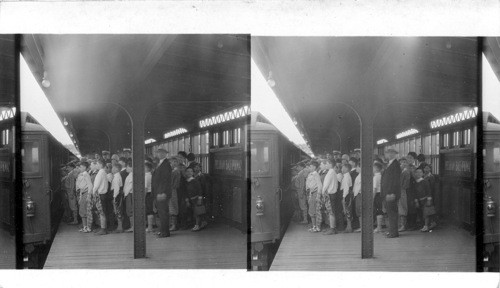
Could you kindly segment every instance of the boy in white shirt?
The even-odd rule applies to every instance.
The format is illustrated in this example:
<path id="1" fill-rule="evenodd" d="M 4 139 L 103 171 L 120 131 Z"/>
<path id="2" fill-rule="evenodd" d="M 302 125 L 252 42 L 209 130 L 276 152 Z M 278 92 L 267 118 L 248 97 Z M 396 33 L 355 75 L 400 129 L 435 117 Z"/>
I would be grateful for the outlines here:
<path id="1" fill-rule="evenodd" d="M 130 228 L 125 232 L 132 232 L 134 231 L 133 222 L 133 189 L 133 182 L 132 165 L 132 161 L 128 161 L 126 169 L 128 173 L 127 177 L 126 177 L 123 189 L 125 201 L 125 205 L 126 213 L 130 220 Z"/>
<path id="2" fill-rule="evenodd" d="M 120 172 L 122 168 L 120 164 L 116 162 L 112 168 L 113 177 L 111 186 L 111 190 L 113 197 L 113 204 L 114 212 L 116 216 L 118 224 L 117 229 L 113 232 L 118 233 L 124 232 L 123 231 L 122 209 L 123 195 L 122 187 L 123 185 L 123 181 Z"/>
<path id="3" fill-rule="evenodd" d="M 361 176 L 360 171 L 361 173 L 361 168 L 359 165 L 356 167 L 356 171 L 358 174 L 354 182 L 353 188 L 353 192 L 355 209 L 356 216 L 358 217 L 359 223 L 359 228 L 354 231 L 356 232 L 361 232 L 362 223 L 361 214 L 362 208 L 361 210 L 362 203 L 361 196 L 362 198 L 361 189 Z"/>
<path id="4" fill-rule="evenodd" d="M 88 202 L 93 189 L 93 185 L 87 170 L 89 166 L 89 162 L 81 162 L 79 166 L 80 173 L 78 176 L 76 183 L 76 187 L 79 198 L 78 205 L 79 203 L 79 213 L 82 220 L 82 228 L 78 231 L 86 233 L 91 232 L 89 223 L 87 220 L 88 206 L 92 204 Z"/>
<path id="5" fill-rule="evenodd" d="M 96 235 L 103 235 L 107 234 L 106 225 L 106 210 L 105 212 L 106 207 L 105 202 L 106 204 L 106 194 L 108 191 L 108 181 L 107 174 L 105 168 L 105 163 L 103 159 L 98 159 L 97 162 L 96 167 L 98 171 L 96 177 L 94 181 L 93 190 L 94 204 L 98 212 L 100 220 L 100 224 L 101 228 L 97 231 Z"/>
<path id="6" fill-rule="evenodd" d="M 373 182 L 374 204 L 374 213 L 376 217 L 377 223 L 377 227 L 374 231 L 374 233 L 381 233 L 382 231 L 383 213 L 382 209 L 381 186 L 381 171 L 383 170 L 383 166 L 382 164 L 378 162 L 374 162 L 373 167 L 374 176 L 373 177 Z"/>
<path id="7" fill-rule="evenodd" d="M 344 213 L 346 217 L 347 221 L 347 226 L 344 232 L 348 233 L 352 233 L 352 215 L 351 211 L 352 207 L 352 200 L 353 196 L 351 192 L 352 186 L 352 180 L 349 172 L 350 172 L 351 168 L 350 164 L 347 163 L 342 165 L 342 172 L 343 176 L 342 177 L 341 188 L 343 199 L 343 205 Z"/>
<path id="8" fill-rule="evenodd" d="M 152 174 L 151 172 L 153 168 L 152 164 L 146 161 L 145 166 L 145 206 L 147 218 L 147 222 L 148 228 L 147 226 L 146 232 L 150 233 L 153 232 L 154 217 L 153 204 L 153 196 L 151 192 L 152 190 Z"/>
<path id="9" fill-rule="evenodd" d="M 330 228 L 326 230 L 323 234 L 326 235 L 332 235 L 337 233 L 336 228 L 336 221 L 333 207 L 335 203 L 335 198 L 338 188 L 338 184 L 336 172 L 334 168 L 332 159 L 327 159 L 324 163 L 324 167 L 327 171 L 323 184 L 321 193 L 320 194 L 320 200 L 317 206 L 316 217 L 317 217 L 316 222 L 321 224 L 321 209 L 323 205 L 328 214 L 329 220 L 329 224 Z"/>

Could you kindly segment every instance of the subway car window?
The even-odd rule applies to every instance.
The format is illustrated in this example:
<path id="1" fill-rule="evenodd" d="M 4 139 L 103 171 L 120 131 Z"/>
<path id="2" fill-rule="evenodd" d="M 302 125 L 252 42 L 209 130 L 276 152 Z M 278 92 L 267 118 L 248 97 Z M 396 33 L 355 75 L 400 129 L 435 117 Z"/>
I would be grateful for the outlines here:
<path id="1" fill-rule="evenodd" d="M 493 149 L 493 172 L 500 172 L 500 142 L 496 142 L 495 145 L 495 147 Z"/>
<path id="2" fill-rule="evenodd" d="M 251 168 L 252 172 L 261 173 L 265 173 L 269 172 L 269 141 L 263 140 L 253 140 L 250 142 L 251 160 Z"/>
<path id="3" fill-rule="evenodd" d="M 24 173 L 39 173 L 40 169 L 39 156 L 39 143 L 37 142 L 24 142 L 23 147 L 21 151 L 22 161 L 22 168 Z"/>

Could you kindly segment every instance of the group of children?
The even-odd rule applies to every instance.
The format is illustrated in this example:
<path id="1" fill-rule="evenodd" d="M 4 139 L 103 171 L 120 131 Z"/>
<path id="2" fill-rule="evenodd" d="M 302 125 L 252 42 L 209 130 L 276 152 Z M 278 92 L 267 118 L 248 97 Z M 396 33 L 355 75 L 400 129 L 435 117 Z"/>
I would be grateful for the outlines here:
<path id="1" fill-rule="evenodd" d="M 292 185 L 294 189 L 295 219 L 303 224 L 310 224 L 309 232 L 321 232 L 325 235 L 331 235 L 342 231 L 346 233 L 361 231 L 361 219 L 362 211 L 361 196 L 360 151 L 356 148 L 355 155 L 351 156 L 335 151 L 317 159 L 301 161 L 295 165 L 292 171 Z M 411 152 L 405 157 L 400 158 L 398 163 L 401 167 L 401 196 L 398 200 L 399 226 L 399 232 L 420 228 L 422 232 L 431 231 L 436 225 L 436 209 L 434 203 L 437 192 L 438 177 L 432 174 L 430 165 L 425 162 L 425 156 L 421 154 L 417 156 L 415 152 Z M 383 232 L 386 215 L 385 200 L 382 196 L 382 176 L 387 163 L 376 156 L 373 165 L 373 209 L 376 222 L 374 232 L 379 233 Z M 323 229 L 324 224 L 327 228 Z"/>
<path id="2" fill-rule="evenodd" d="M 80 232 L 87 233 L 94 231 L 96 235 L 105 235 L 111 231 L 117 233 L 134 231 L 133 211 L 134 211 L 132 159 L 124 156 L 120 157 L 116 154 L 109 158 L 109 151 L 103 151 L 102 156 L 96 153 L 94 159 L 84 157 L 79 161 L 75 160 L 62 167 L 63 176 L 62 182 L 65 193 L 65 218 L 69 224 L 77 225 L 81 222 Z M 200 164 L 194 161 L 194 155 L 181 151 L 178 155 L 171 157 L 167 160 L 172 168 L 172 197 L 169 202 L 170 212 L 169 230 L 187 229 L 192 224 L 193 231 L 199 231 L 207 226 L 205 201 L 209 188 L 209 182 L 208 175 L 202 173 Z M 152 174 L 159 161 L 150 157 L 146 156 L 145 167 L 145 203 L 147 219 L 147 225 L 146 232 L 155 232 L 157 211 L 155 204 L 156 200 L 152 192 Z"/>
<path id="3" fill-rule="evenodd" d="M 295 171 L 295 175 L 292 179 L 296 194 L 296 204 L 297 208 L 296 218 L 301 216 L 303 224 L 308 224 L 310 218 L 311 226 L 309 232 L 321 232 L 323 220 L 330 227 L 325 230 L 323 234 L 328 235 L 336 234 L 339 228 L 346 232 L 352 232 L 356 225 L 358 226 L 355 231 L 360 231 L 361 209 L 361 179 L 360 174 L 359 159 L 355 157 L 350 157 L 345 154 L 340 157 L 339 153 L 336 150 L 333 156 L 328 153 L 324 159 L 315 159 L 308 162 L 303 161 L 298 163 Z M 323 218 L 323 214 L 327 216 Z"/>

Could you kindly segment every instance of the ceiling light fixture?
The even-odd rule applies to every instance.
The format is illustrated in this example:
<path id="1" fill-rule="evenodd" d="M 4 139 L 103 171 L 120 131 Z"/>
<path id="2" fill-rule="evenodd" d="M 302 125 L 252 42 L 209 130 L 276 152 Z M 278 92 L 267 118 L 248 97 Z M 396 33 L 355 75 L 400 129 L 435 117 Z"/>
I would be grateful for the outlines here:
<path id="1" fill-rule="evenodd" d="M 378 146 L 379 145 L 389 142 L 388 141 L 387 139 L 386 139 L 381 139 L 376 142 Z"/>
<path id="2" fill-rule="evenodd" d="M 396 139 L 404 138 L 405 137 L 419 133 L 420 132 L 416 129 L 412 128 L 410 129 L 397 134 L 396 137 Z"/>
<path id="3" fill-rule="evenodd" d="M 41 84 L 42 84 L 43 87 L 48 88 L 49 88 L 51 84 L 49 80 L 48 79 L 47 73 L 45 70 L 44 73 Z"/>
<path id="4" fill-rule="evenodd" d="M 63 123 L 66 127 L 68 124 L 68 120 L 67 122 L 66 118 L 63 119 Z"/>
<path id="5" fill-rule="evenodd" d="M 269 75 L 267 80 L 267 84 L 271 87 L 273 88 L 276 84 L 275 81 L 272 76 L 272 71 L 269 71 Z"/>

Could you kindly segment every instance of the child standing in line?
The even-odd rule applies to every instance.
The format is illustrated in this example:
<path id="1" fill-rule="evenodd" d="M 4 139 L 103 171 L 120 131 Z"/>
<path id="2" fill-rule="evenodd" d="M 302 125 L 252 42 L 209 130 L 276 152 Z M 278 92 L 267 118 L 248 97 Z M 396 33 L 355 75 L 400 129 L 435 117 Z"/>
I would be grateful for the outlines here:
<path id="1" fill-rule="evenodd" d="M 361 173 L 361 167 L 357 164 L 356 169 L 357 175 L 354 181 L 353 190 L 354 202 L 356 217 L 358 217 L 359 223 L 359 228 L 354 231 L 356 232 L 361 232 L 362 223 L 362 219 L 361 215 L 362 211 L 362 205 L 361 180 L 361 176 L 360 171 Z"/>
<path id="2" fill-rule="evenodd" d="M 79 214 L 82 219 L 82 228 L 78 231 L 86 233 L 91 232 L 91 223 L 88 223 L 87 218 L 88 208 L 87 206 L 92 204 L 88 202 L 91 194 L 93 190 L 93 185 L 87 170 L 89 167 L 89 162 L 82 161 L 79 166 L 80 173 L 78 176 L 76 183 L 76 188 L 79 195 L 79 202 L 78 200 L 79 208 Z"/>
<path id="3" fill-rule="evenodd" d="M 146 161 L 145 166 L 145 207 L 147 218 L 147 225 L 146 232 L 149 233 L 153 232 L 154 217 L 153 200 L 153 196 L 151 192 L 152 190 L 152 174 L 151 172 L 153 168 L 152 164 Z"/>
<path id="4" fill-rule="evenodd" d="M 308 194 L 309 211 L 309 215 L 311 218 L 312 226 L 309 230 L 309 232 L 321 232 L 321 230 L 318 226 L 318 224 L 316 221 L 316 203 L 317 205 L 319 195 L 322 190 L 322 184 L 320 176 L 317 171 L 319 164 L 316 160 L 312 160 L 309 165 L 309 170 L 311 171 L 307 177 L 306 182 L 306 190 Z"/>
<path id="5" fill-rule="evenodd" d="M 437 213 L 435 208 L 436 198 L 437 193 L 436 189 L 439 189 L 438 181 L 438 177 L 437 176 L 432 174 L 432 169 L 431 165 L 426 163 L 423 167 L 424 175 L 424 179 L 428 181 L 429 181 L 432 200 L 431 198 L 429 205 L 431 206 L 425 206 L 428 207 L 433 207 L 431 208 L 427 208 L 427 212 L 425 212 L 425 207 L 424 209 L 424 213 L 428 214 L 430 218 L 430 222 L 429 230 L 431 230 L 437 226 L 436 219 L 436 217 Z"/>
<path id="6" fill-rule="evenodd" d="M 338 184 L 336 172 L 334 168 L 332 158 L 328 158 L 325 163 L 325 167 L 328 171 L 325 177 L 322 189 L 321 202 L 320 207 L 317 211 L 321 210 L 321 206 L 325 205 L 324 206 L 328 216 L 329 220 L 329 224 L 330 228 L 326 230 L 323 234 L 326 235 L 332 235 L 337 233 L 336 229 L 335 206 L 335 199 L 337 191 Z"/>
<path id="7" fill-rule="evenodd" d="M 188 198 L 185 199 L 187 206 L 192 208 L 192 212 L 195 219 L 195 224 L 191 231 L 196 232 L 202 230 L 201 225 L 203 216 L 206 214 L 206 208 L 204 204 L 203 205 L 202 188 L 201 183 L 194 176 L 194 172 L 192 166 L 186 168 L 186 190 Z"/>
<path id="8" fill-rule="evenodd" d="M 431 189 L 430 186 L 429 181 L 423 178 L 423 172 L 421 168 L 416 168 L 415 173 L 416 180 L 415 189 L 417 199 L 415 199 L 415 204 L 417 208 L 418 213 L 418 217 L 424 218 L 424 225 L 420 232 L 427 232 L 431 229 L 429 229 L 431 217 L 435 214 L 435 210 L 432 201 Z"/>
<path id="9" fill-rule="evenodd" d="M 382 231 L 383 213 L 382 205 L 381 190 L 381 172 L 383 168 L 382 164 L 376 161 L 373 165 L 373 174 L 374 172 L 373 181 L 374 206 L 374 214 L 376 218 L 377 226 L 375 230 L 374 229 L 374 233 L 381 233 Z"/>
<path id="10" fill-rule="evenodd" d="M 353 197 L 352 188 L 353 184 L 352 179 L 350 175 L 351 165 L 347 163 L 342 165 L 342 171 L 343 175 L 342 177 L 341 188 L 343 199 L 343 208 L 347 221 L 347 226 L 344 232 L 348 233 L 352 232 L 352 203 Z"/>
<path id="11" fill-rule="evenodd" d="M 106 213 L 107 215 L 106 206 L 106 194 L 108 191 L 108 180 L 106 171 L 105 167 L 106 167 L 105 163 L 103 159 L 98 159 L 95 167 L 97 168 L 98 172 L 94 181 L 93 190 L 93 195 L 94 199 L 93 203 L 99 215 L 100 225 L 101 228 L 97 231 L 96 235 L 103 235 L 107 234 L 107 224 Z"/>
<path id="12" fill-rule="evenodd" d="M 398 232 L 406 231 L 407 227 L 408 203 L 408 192 L 410 187 L 411 175 L 410 169 L 407 161 L 404 157 L 400 159 L 401 170 L 402 170 L 400 178 L 401 186 L 401 194 L 400 198 L 398 202 L 398 211 L 400 218 L 400 226 Z"/>
<path id="13" fill-rule="evenodd" d="M 126 206 L 126 214 L 128 218 L 129 216 L 130 222 L 130 228 L 125 232 L 132 232 L 134 231 L 133 210 L 133 179 L 132 166 L 132 162 L 133 161 L 129 160 L 126 165 L 127 165 L 126 169 L 128 173 L 127 177 L 126 177 L 123 189 Z"/>
<path id="14" fill-rule="evenodd" d="M 113 196 L 113 207 L 115 215 L 117 219 L 118 225 L 114 232 L 119 233 L 123 232 L 122 206 L 123 202 L 123 190 L 122 192 L 123 183 L 120 171 L 121 171 L 122 167 L 119 163 L 115 163 L 112 167 L 113 179 L 112 178 L 111 192 Z"/>

